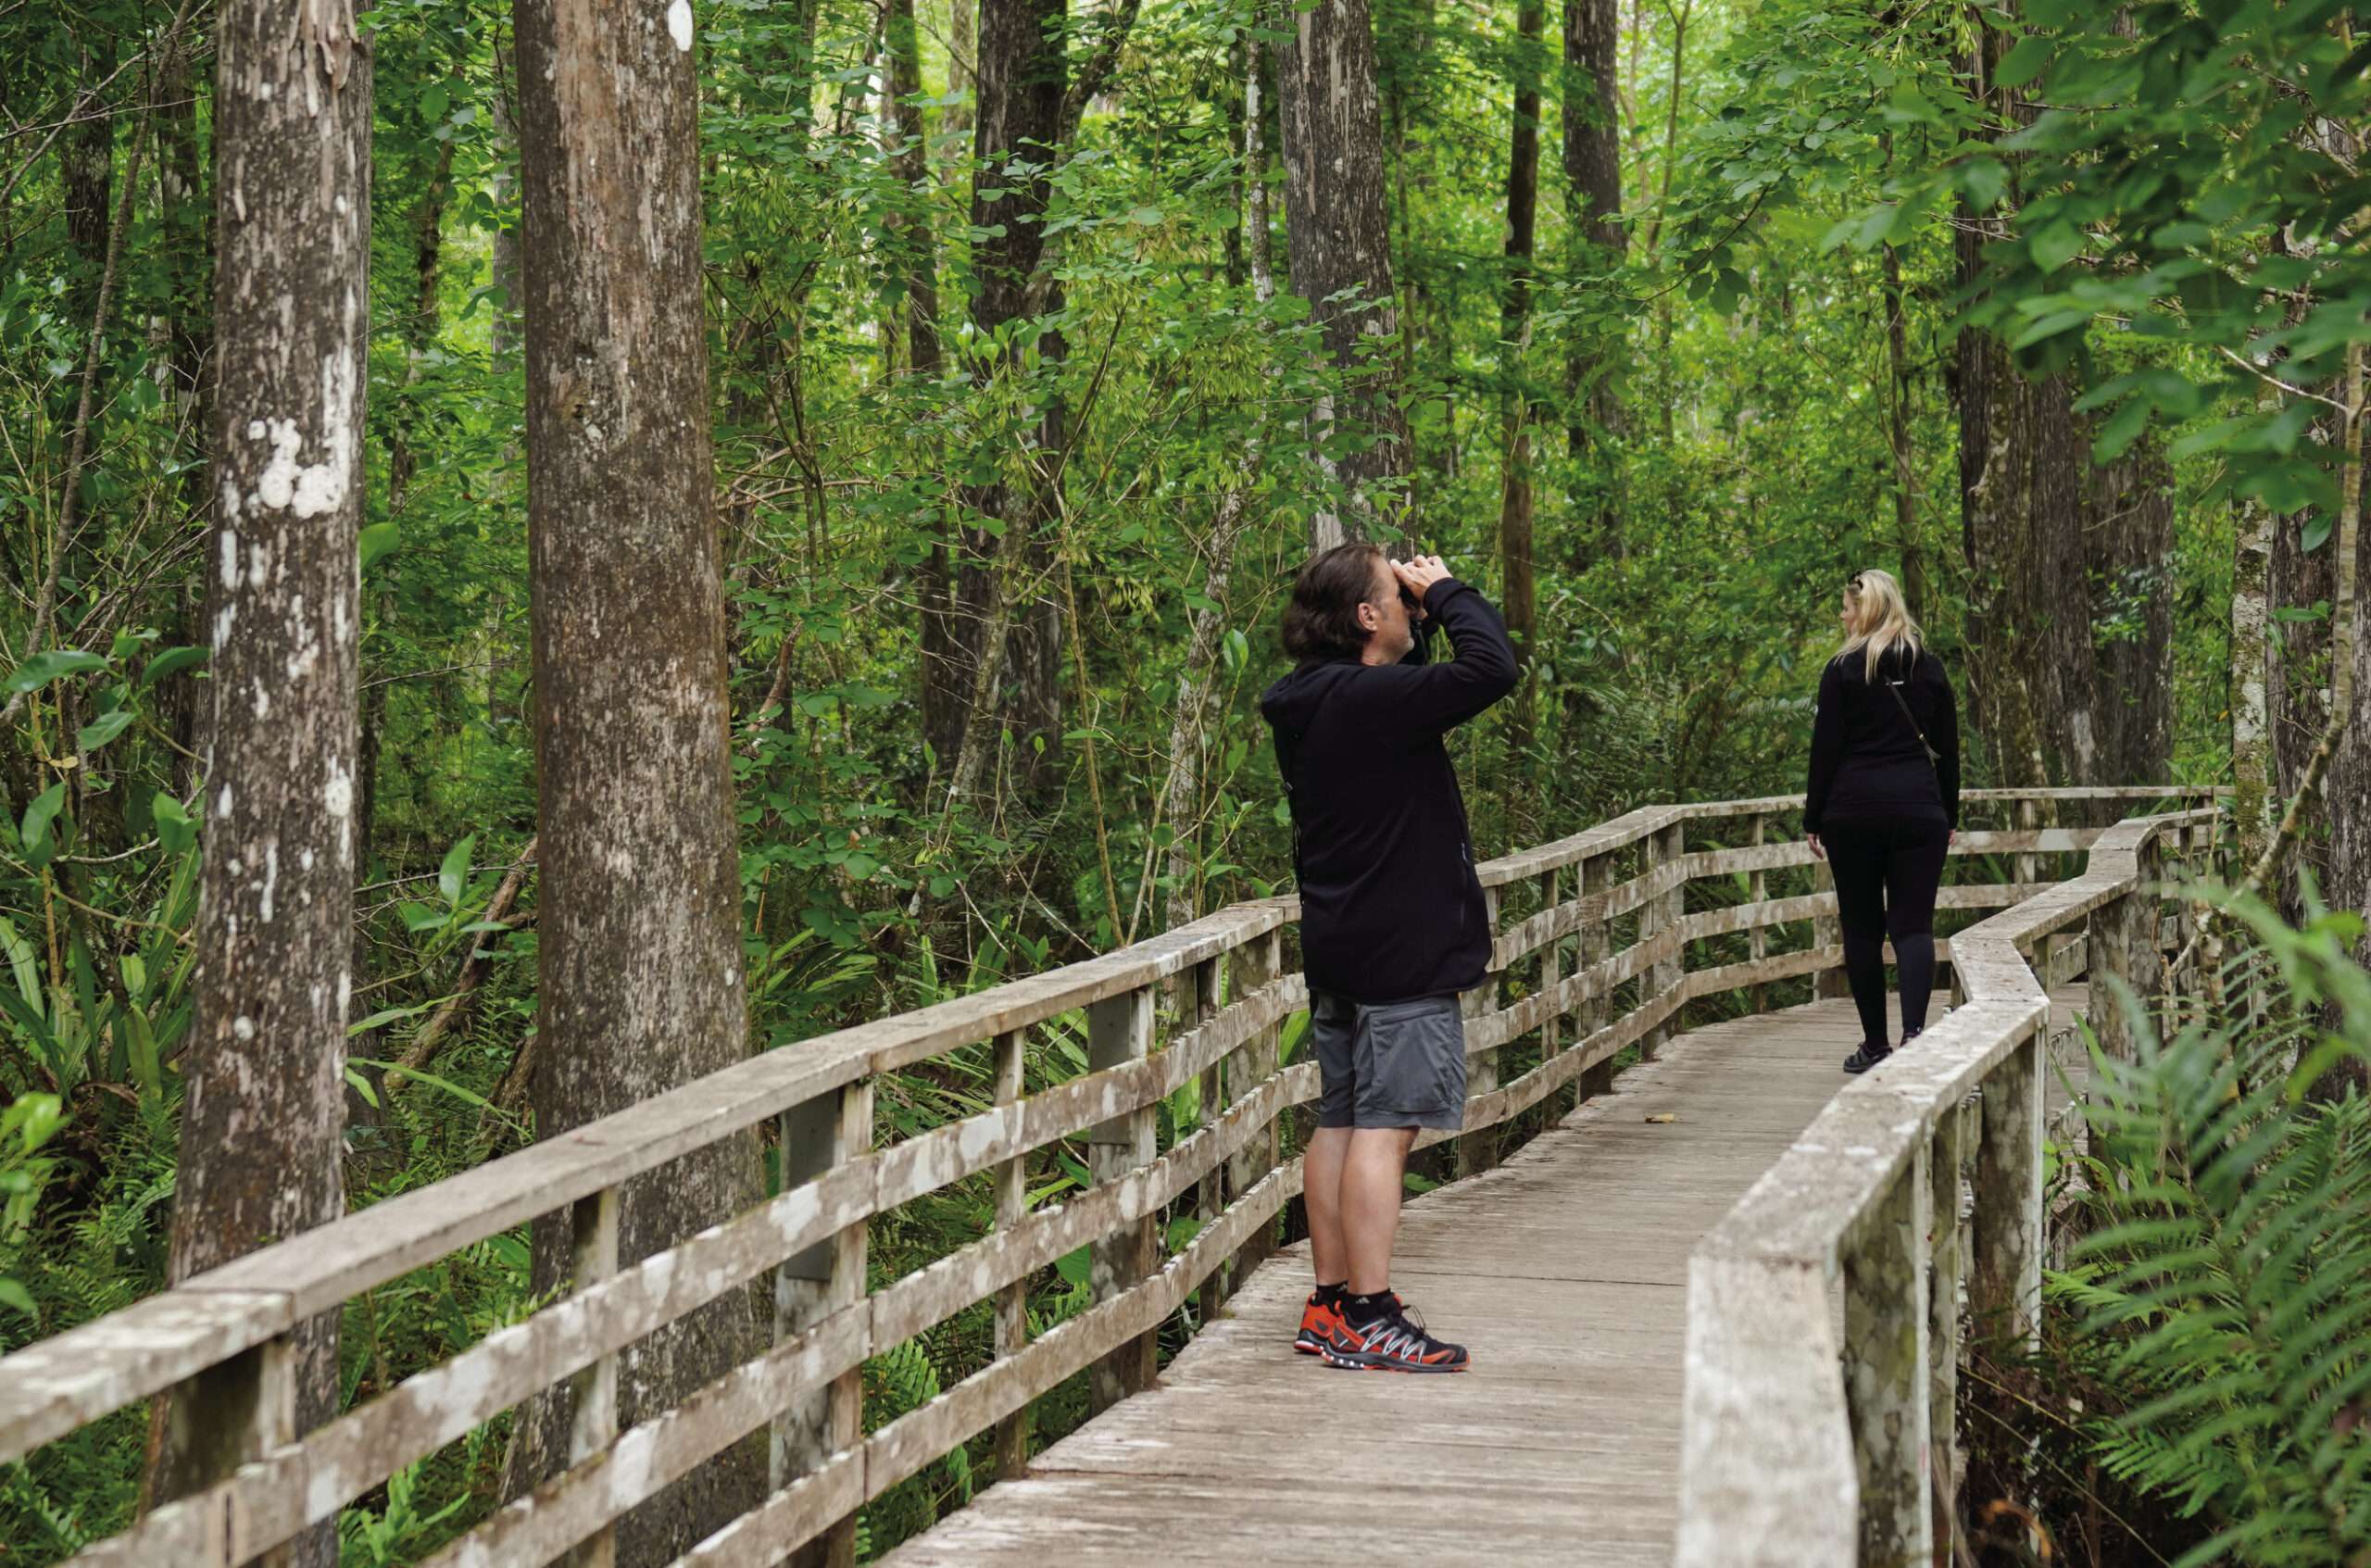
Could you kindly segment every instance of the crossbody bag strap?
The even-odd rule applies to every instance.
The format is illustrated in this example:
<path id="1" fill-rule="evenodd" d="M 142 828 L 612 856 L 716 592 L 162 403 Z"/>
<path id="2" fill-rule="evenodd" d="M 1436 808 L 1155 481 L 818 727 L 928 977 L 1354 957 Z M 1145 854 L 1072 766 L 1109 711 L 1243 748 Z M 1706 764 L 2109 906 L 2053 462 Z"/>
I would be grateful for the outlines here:
<path id="1" fill-rule="evenodd" d="M 1939 755 L 1930 744 L 1908 707 L 1900 690 L 1901 683 L 1887 680 L 1885 684 L 1917 736 L 1932 770 L 1939 771 Z"/>

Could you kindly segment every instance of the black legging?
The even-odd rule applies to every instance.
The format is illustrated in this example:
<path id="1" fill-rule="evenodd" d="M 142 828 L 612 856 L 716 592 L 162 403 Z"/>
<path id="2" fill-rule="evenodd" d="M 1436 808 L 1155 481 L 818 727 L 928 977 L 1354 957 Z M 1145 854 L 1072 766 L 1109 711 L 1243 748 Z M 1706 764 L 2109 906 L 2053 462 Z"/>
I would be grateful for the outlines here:
<path id="1" fill-rule="evenodd" d="M 1831 822 L 1822 834 L 1836 884 L 1846 970 L 1866 1041 L 1886 1044 L 1884 943 L 1890 937 L 1898 968 L 1904 1037 L 1924 1029 L 1936 971 L 1932 914 L 1948 847 L 1949 829 L 1940 822 L 1883 821 Z"/>

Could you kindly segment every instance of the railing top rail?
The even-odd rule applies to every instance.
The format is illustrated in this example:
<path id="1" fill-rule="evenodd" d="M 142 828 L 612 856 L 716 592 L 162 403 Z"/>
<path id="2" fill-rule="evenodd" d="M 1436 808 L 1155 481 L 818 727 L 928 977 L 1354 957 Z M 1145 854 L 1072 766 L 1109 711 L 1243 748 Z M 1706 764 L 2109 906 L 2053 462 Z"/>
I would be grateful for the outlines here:
<path id="1" fill-rule="evenodd" d="M 1569 836 L 1484 861 L 1476 870 L 1485 887 L 1515 882 L 1637 843 L 1650 835 L 1685 822 L 1776 814 L 1803 809 L 1804 796 L 1797 795 L 1647 806 Z M 2169 784 L 2158 786 L 2064 786 L 1966 790 L 1962 793 L 1963 801 L 2172 800 L 2212 797 L 2231 793 L 2227 785 Z"/>

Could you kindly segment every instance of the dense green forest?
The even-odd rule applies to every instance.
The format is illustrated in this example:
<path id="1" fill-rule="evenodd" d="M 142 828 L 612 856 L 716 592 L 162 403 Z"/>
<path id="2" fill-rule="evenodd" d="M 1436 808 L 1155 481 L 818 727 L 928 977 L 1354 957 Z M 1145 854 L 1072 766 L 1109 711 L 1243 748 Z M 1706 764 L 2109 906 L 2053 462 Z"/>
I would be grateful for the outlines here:
<path id="1" fill-rule="evenodd" d="M 2363 14 L 2333 0 L 1913 6 L 1856 0 L 1385 0 L 1289 7 L 1254 0 L 706 0 L 615 8 L 616 26 L 691 54 L 697 114 L 644 167 L 641 120 L 581 166 L 583 120 L 535 85 L 588 13 L 534 1 L 237 2 L 0 6 L 0 1348 L 90 1320 L 220 1258 L 193 1236 L 191 1163 L 296 1159 L 268 1129 L 183 1117 L 194 1064 L 235 1044 L 205 999 L 218 784 L 283 693 L 224 673 L 234 621 L 282 590 L 241 511 L 310 517 L 360 568 L 330 727 L 269 743 L 352 834 L 345 884 L 287 883 L 320 924 L 310 1004 L 346 1056 L 312 1046 L 305 1107 L 327 1183 L 230 1248 L 433 1182 L 552 1131 L 551 974 L 553 834 L 554 711 L 616 710 L 603 741 L 679 793 L 571 796 L 568 818 L 648 851 L 636 885 L 736 908 L 745 1021 L 707 1036 L 726 1061 L 1113 948 L 1289 884 L 1290 834 L 1257 693 L 1284 669 L 1274 624 L 1298 564 L 1344 533 L 1440 554 L 1507 609 L 1525 679 L 1455 752 L 1483 854 L 1559 837 L 1641 803 L 1795 793 L 1841 584 L 1858 568 L 1894 570 L 1961 691 L 1971 784 L 2221 783 L 2310 1015 L 2362 1043 L 2347 968 L 2371 894 L 2371 726 L 2352 725 L 2370 273 Z M 522 1229 L 350 1308 L 319 1417 L 520 1316 L 553 1285 L 550 1246 Z M 679 175 L 698 246 L 649 308 L 685 326 L 614 368 L 533 313 L 576 308 L 556 257 L 603 245 L 530 211 L 534 190 L 601 186 L 623 251 L 660 230 Z M 0 1562 L 50 1562 L 128 1520 L 158 1439 L 127 1416 L 0 1471 Z M 346 1562 L 411 1562 L 477 1519 L 515 1478 L 497 1426 L 346 1514 Z M 301 32 L 335 83 L 294 132 L 351 153 L 335 192 L 269 169 L 255 107 L 230 107 L 231 53 Z M 723 632 L 601 628 L 592 583 L 621 605 L 686 571 L 639 521 L 679 481 L 714 554 Z M 354 265 L 352 285 L 266 368 L 254 334 L 314 304 L 244 285 L 249 199 L 295 213 L 270 264 Z M 2138 1529 L 2172 1560 L 2251 1507 L 2151 1452 L 2113 1473 L 2169 1523 Z M 242 366 L 351 409 L 354 450 L 324 455 L 231 394 Z M 615 415 L 631 441 L 572 470 L 568 533 L 529 506 L 546 431 Z M 685 698 L 635 743 L 643 697 L 721 654 L 730 751 L 668 775 L 666 753 L 721 717 Z M 877 1269 L 977 1230 L 987 1199 L 958 1187 L 873 1233 Z M 869 1511 L 867 1549 L 892 1544 L 971 1486 L 960 1452 Z M 879 1411 L 920 1404 L 987 1330 L 974 1313 L 937 1367 L 910 1347 L 867 1371 Z M 918 1071 L 883 1093 L 884 1126 L 927 1126 L 982 1103 L 979 1083 Z M 736 887 L 694 874 L 727 765 Z M 668 1012 L 677 992 L 621 960 L 616 1008 Z M 1033 1289 L 1038 1322 L 1077 1310 L 1085 1274 L 1065 1268 Z M 1039 1202 L 1085 1177 L 1065 1155 L 1033 1179 Z M 642 1094 L 718 1058 L 640 1064 Z M 2329 1160 L 2366 1165 L 2360 1104 Z M 611 276 L 582 285 L 583 311 L 623 311 Z M 313 650 L 274 646 L 293 690 Z"/>

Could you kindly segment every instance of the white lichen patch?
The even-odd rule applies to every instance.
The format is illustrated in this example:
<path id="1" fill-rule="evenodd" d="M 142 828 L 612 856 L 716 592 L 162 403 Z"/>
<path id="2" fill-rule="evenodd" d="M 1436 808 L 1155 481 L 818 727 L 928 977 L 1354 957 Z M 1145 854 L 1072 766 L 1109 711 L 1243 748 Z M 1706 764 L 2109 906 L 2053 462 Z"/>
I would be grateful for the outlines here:
<path id="1" fill-rule="evenodd" d="M 688 0 L 672 0 L 667 14 L 670 33 L 679 52 L 687 52 L 692 48 L 694 21 L 693 15 Z"/>
<path id="2" fill-rule="evenodd" d="M 225 526 L 220 530 L 220 572 L 221 586 L 227 590 L 235 590 L 238 584 L 239 575 L 237 562 L 238 536 L 234 529 Z M 226 486 L 226 501 L 229 495 L 235 493 L 233 488 Z"/>
<path id="3" fill-rule="evenodd" d="M 243 1014 L 236 1017 L 233 1022 L 232 1031 L 235 1038 L 243 1043 L 253 1040 L 257 1033 L 257 1027 L 251 1017 Z"/>
<path id="4" fill-rule="evenodd" d="M 247 428 L 251 439 L 269 439 L 272 455 L 257 483 L 256 498 L 264 507 L 290 511 L 302 520 L 332 511 L 345 501 L 351 481 L 356 443 L 356 370 L 352 346 L 345 345 L 322 359 L 322 462 L 300 464 L 307 444 L 295 419 L 272 418 L 251 421 Z M 250 565 L 250 579 L 260 587 L 262 564 Z"/>
<path id="5" fill-rule="evenodd" d="M 333 818 L 344 819 L 350 815 L 354 801 L 353 781 L 350 772 L 342 765 L 333 763 L 325 790 L 324 803 L 327 810 Z"/>

